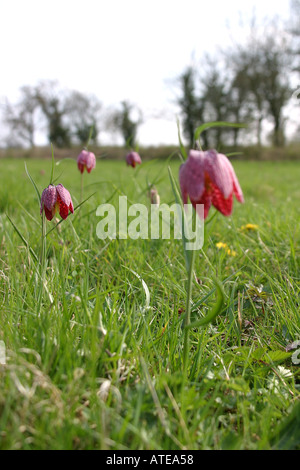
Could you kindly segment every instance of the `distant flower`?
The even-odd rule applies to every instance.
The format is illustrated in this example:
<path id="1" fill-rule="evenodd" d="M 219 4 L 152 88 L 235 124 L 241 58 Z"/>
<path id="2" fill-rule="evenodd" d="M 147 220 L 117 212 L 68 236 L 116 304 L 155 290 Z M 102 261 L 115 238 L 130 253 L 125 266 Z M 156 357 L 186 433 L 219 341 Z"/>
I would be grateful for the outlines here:
<path id="1" fill-rule="evenodd" d="M 259 226 L 255 224 L 249 223 L 248 224 L 241 226 L 240 230 L 244 232 L 249 231 L 255 231 L 259 229 Z"/>
<path id="2" fill-rule="evenodd" d="M 219 249 L 223 248 L 227 248 L 228 246 L 227 244 L 222 242 L 218 242 L 217 244 L 216 242 L 216 247 Z"/>
<path id="3" fill-rule="evenodd" d="M 96 159 L 95 154 L 86 150 L 82 150 L 78 156 L 77 159 L 77 165 L 80 172 L 83 173 L 85 168 L 89 174 L 93 168 L 94 169 L 96 165 Z"/>
<path id="4" fill-rule="evenodd" d="M 218 242 L 217 244 L 216 242 L 216 247 L 219 249 L 224 249 L 227 254 L 227 255 L 232 256 L 233 256 L 233 257 L 237 255 L 236 251 L 230 249 L 227 244 L 222 242 Z"/>
<path id="5" fill-rule="evenodd" d="M 244 202 L 243 194 L 231 163 L 225 155 L 218 153 L 214 150 L 201 151 L 195 150 L 190 150 L 187 160 L 181 166 L 179 172 L 179 179 L 183 201 L 186 205 L 189 196 L 191 202 L 195 209 L 197 204 L 204 204 L 204 219 L 208 216 L 209 210 L 212 205 L 225 216 L 231 215 L 233 207 L 233 193 L 240 203 Z"/>
<path id="6" fill-rule="evenodd" d="M 141 164 L 142 162 L 140 155 L 136 152 L 135 151 L 131 151 L 126 157 L 126 159 L 127 165 L 131 165 L 133 168 L 137 165 L 135 164 Z"/>
<path id="7" fill-rule="evenodd" d="M 159 207 L 160 201 L 160 197 L 157 190 L 154 188 L 153 187 L 150 191 L 150 198 L 151 204 L 155 205 L 155 206 Z"/>
<path id="8" fill-rule="evenodd" d="M 58 186 L 50 185 L 43 191 L 41 198 L 41 202 L 40 213 L 42 214 L 43 210 L 44 210 L 46 217 L 50 222 L 58 210 L 60 216 L 64 219 L 68 218 L 69 212 L 74 213 L 74 209 L 71 197 L 69 191 L 61 184 L 56 185 Z"/>

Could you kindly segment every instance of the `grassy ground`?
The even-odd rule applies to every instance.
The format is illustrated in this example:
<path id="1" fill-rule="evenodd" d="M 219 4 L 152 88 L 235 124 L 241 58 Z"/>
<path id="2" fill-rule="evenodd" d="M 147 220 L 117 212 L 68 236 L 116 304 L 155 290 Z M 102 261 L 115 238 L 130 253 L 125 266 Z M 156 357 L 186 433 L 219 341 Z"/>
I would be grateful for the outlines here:
<path id="1" fill-rule="evenodd" d="M 6 349 L 6 364 L 0 367 L 0 449 L 266 449 L 299 448 L 299 366 L 293 359 L 289 345 L 300 338 L 299 306 L 300 166 L 295 162 L 235 162 L 234 166 L 244 192 L 246 202 L 243 206 L 235 201 L 234 214 L 229 219 L 217 214 L 208 226 L 203 251 L 197 252 L 192 297 L 192 316 L 196 319 L 206 314 L 215 297 L 211 276 L 216 274 L 223 283 L 226 296 L 225 307 L 212 326 L 192 330 L 188 380 L 183 380 L 182 369 L 183 334 L 181 316 L 184 312 L 186 272 L 180 240 L 99 240 L 96 235 L 96 207 L 105 201 L 118 205 L 118 195 L 126 194 L 129 201 L 148 204 L 147 181 L 155 182 L 162 202 L 171 203 L 173 199 L 166 161 L 149 161 L 136 170 L 126 167 L 123 161 L 98 161 L 96 169 L 90 174 L 84 173 L 85 197 L 96 192 L 83 206 L 47 236 L 47 273 L 42 300 L 36 261 L 7 218 L 7 213 L 35 253 L 39 256 L 41 231 L 38 200 L 21 160 L 1 159 L 0 212 L 0 337 Z M 71 192 L 74 204 L 78 204 L 80 195 L 80 176 L 74 161 L 65 160 L 54 169 L 59 181 Z M 41 192 L 50 180 L 51 160 L 27 160 L 28 169 Z M 178 173 L 179 160 L 171 163 L 174 176 Z M 257 225 L 251 231 L 240 228 L 249 223 Z M 227 248 L 216 248 L 218 242 L 227 243 Z M 48 230 L 54 225 L 48 221 Z"/>

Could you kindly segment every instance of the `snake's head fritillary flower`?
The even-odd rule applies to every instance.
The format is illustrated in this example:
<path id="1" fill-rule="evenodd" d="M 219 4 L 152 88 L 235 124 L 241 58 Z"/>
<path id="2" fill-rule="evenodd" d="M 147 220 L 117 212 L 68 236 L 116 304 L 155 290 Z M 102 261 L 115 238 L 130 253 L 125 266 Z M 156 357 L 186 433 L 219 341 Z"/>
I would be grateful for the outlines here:
<path id="1" fill-rule="evenodd" d="M 59 207 L 59 213 L 62 218 L 65 219 L 69 216 L 69 211 L 74 214 L 74 209 L 70 193 L 69 192 L 62 184 L 58 184 L 56 187 L 57 193 L 57 199 Z"/>
<path id="2" fill-rule="evenodd" d="M 60 216 L 64 219 L 68 218 L 69 212 L 73 213 L 74 209 L 71 197 L 69 191 L 61 184 L 56 185 L 58 186 L 50 185 L 44 189 L 41 198 L 40 214 L 44 210 L 47 220 L 51 221 L 57 211 L 59 212 Z"/>
<path id="3" fill-rule="evenodd" d="M 136 165 L 137 164 L 141 164 L 142 162 L 140 155 L 136 152 L 135 151 L 131 151 L 131 152 L 127 154 L 126 159 L 127 165 L 131 165 L 134 169 Z"/>
<path id="4" fill-rule="evenodd" d="M 196 210 L 198 205 L 204 204 L 204 219 L 208 216 L 209 210 L 212 205 L 225 216 L 231 215 L 233 207 L 233 193 L 239 202 L 244 203 L 243 194 L 234 170 L 228 158 L 224 155 L 219 153 L 215 150 L 200 151 L 198 150 L 190 150 L 188 157 L 185 163 L 181 165 L 179 172 L 179 179 L 182 196 L 185 205 L 188 201 L 188 197 Z M 201 210 L 198 215 L 201 216 Z"/>
<path id="5" fill-rule="evenodd" d="M 56 211 L 57 197 L 56 187 L 53 185 L 49 185 L 48 187 L 44 189 L 41 198 L 40 214 L 42 214 L 43 209 L 44 210 L 46 217 L 50 222 L 54 216 Z"/>
<path id="6" fill-rule="evenodd" d="M 94 169 L 96 165 L 96 159 L 95 154 L 86 150 L 82 150 L 78 156 L 77 159 L 77 165 L 80 172 L 83 173 L 85 168 L 89 174 L 93 168 Z"/>

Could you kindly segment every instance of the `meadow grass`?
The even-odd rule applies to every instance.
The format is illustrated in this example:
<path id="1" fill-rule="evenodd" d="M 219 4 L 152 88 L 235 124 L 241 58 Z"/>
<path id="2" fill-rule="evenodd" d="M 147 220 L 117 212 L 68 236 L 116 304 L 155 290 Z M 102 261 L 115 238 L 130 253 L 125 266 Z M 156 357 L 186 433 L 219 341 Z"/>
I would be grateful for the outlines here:
<path id="1" fill-rule="evenodd" d="M 96 169 L 90 174 L 84 173 L 85 197 L 92 197 L 47 236 L 47 267 L 41 302 L 38 298 L 41 284 L 36 256 L 40 255 L 41 223 L 37 196 L 25 170 L 24 161 L 1 159 L 0 212 L 0 338 L 5 346 L 6 364 L 0 365 L 0 449 L 154 449 L 158 450 L 185 449 L 292 449 L 300 447 L 299 365 L 294 362 L 289 345 L 300 338 L 299 306 L 300 168 L 298 162 L 233 162 L 245 197 L 245 204 L 234 203 L 234 214 L 228 219 L 217 213 L 207 225 L 204 248 L 196 254 L 191 313 L 194 320 L 206 314 L 215 301 L 214 274 L 223 284 L 226 298 L 223 310 L 214 323 L 191 331 L 188 378 L 182 375 L 183 323 L 186 295 L 186 273 L 181 240 L 99 240 L 96 235 L 98 205 L 107 202 L 118 205 L 118 195 L 126 195 L 129 202 L 149 204 L 147 183 L 155 183 L 163 203 L 174 203 L 166 161 L 149 161 L 134 170 L 121 161 L 98 160 Z M 80 201 L 80 176 L 74 160 L 63 160 L 55 169 L 55 177 L 70 191 L 75 207 Z M 41 192 L 49 183 L 51 160 L 27 160 L 28 170 Z M 176 178 L 180 161 L 169 163 Z M 56 222 L 47 222 L 48 231 Z M 28 243 L 21 241 L 17 229 Z"/>

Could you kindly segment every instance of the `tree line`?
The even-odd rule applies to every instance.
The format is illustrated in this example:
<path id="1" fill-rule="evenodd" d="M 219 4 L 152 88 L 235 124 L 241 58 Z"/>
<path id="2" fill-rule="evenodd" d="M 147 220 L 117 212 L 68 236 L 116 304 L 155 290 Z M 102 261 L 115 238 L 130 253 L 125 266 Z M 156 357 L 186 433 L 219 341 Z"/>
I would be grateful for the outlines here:
<path id="1" fill-rule="evenodd" d="M 217 57 L 204 56 L 201 67 L 187 67 L 178 80 L 181 93 L 178 99 L 180 108 L 184 135 L 191 147 L 194 143 L 194 131 L 201 123 L 211 121 L 227 121 L 247 124 L 247 131 L 237 127 L 230 129 L 220 128 L 203 135 L 203 143 L 206 148 L 213 146 L 218 147 L 225 143 L 238 144 L 240 138 L 251 135 L 253 142 L 260 146 L 262 142 L 262 135 L 264 124 L 268 124 L 271 128 L 269 139 L 272 145 L 279 147 L 285 144 L 288 119 L 284 112 L 292 97 L 298 82 L 300 70 L 300 0 L 291 0 L 291 7 L 292 15 L 290 23 L 284 28 L 280 27 L 278 21 L 273 20 L 260 29 L 253 24 L 243 44 L 236 44 L 231 48 L 221 51 Z"/>
<path id="2" fill-rule="evenodd" d="M 183 135 L 188 145 L 193 146 L 194 132 L 201 123 L 212 121 L 226 121 L 248 124 L 247 133 L 257 145 L 261 145 L 264 123 L 271 125 L 270 142 L 277 147 L 285 145 L 287 120 L 284 112 L 295 89 L 293 82 L 300 75 L 300 0 L 291 0 L 291 19 L 284 29 L 274 21 L 268 22 L 263 29 L 257 27 L 254 23 L 243 43 L 234 44 L 232 47 L 213 56 L 205 55 L 198 66 L 188 66 L 176 80 L 177 95 L 176 102 L 180 117 Z M 5 142 L 7 146 L 35 146 L 35 138 L 37 131 L 46 133 L 48 141 L 58 147 L 68 147 L 73 144 L 85 145 L 88 139 L 94 144 L 98 143 L 100 130 L 107 130 L 118 132 L 123 138 L 124 144 L 135 145 L 139 126 L 145 121 L 136 106 L 124 100 L 118 108 L 106 113 L 98 97 L 77 91 L 60 89 L 57 82 L 43 81 L 33 86 L 22 86 L 18 103 L 11 104 L 7 99 L 2 110 L 2 117 L 9 132 Z M 219 148 L 223 144 L 238 145 L 246 135 L 242 128 L 219 128 L 203 134 L 203 143 L 206 148 L 213 147 Z"/>
<path id="3" fill-rule="evenodd" d="M 2 110 L 3 121 L 8 129 L 8 134 L 5 140 L 6 147 L 34 147 L 37 132 L 46 134 L 48 142 L 59 148 L 67 148 L 74 144 L 85 145 L 88 141 L 92 144 L 98 144 L 100 128 L 119 132 L 123 137 L 125 142 L 131 139 L 134 144 L 138 127 L 141 121 L 141 116 L 137 119 L 132 118 L 133 105 L 123 100 L 118 108 L 105 115 L 102 104 L 97 96 L 72 90 L 62 90 L 57 81 L 44 80 L 33 86 L 24 86 L 20 88 L 19 100 L 13 104 L 6 100 Z"/>

